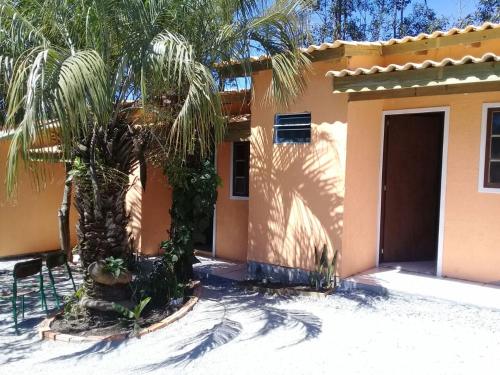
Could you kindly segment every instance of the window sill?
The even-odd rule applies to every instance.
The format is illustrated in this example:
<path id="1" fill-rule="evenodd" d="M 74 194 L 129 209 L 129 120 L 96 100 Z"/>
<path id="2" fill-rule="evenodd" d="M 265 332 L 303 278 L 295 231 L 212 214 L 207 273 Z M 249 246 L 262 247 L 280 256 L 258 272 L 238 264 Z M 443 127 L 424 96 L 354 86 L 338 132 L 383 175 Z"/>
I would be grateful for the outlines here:
<path id="1" fill-rule="evenodd" d="M 500 194 L 500 188 L 485 187 L 481 186 L 478 190 L 479 193 L 499 194 Z"/>
<path id="2" fill-rule="evenodd" d="M 313 142 L 281 142 L 279 143 L 273 142 L 273 145 L 277 146 L 294 145 L 309 145 Z"/>
<path id="3" fill-rule="evenodd" d="M 235 196 L 230 196 L 229 199 L 232 200 L 237 200 L 248 201 L 249 199 L 249 197 Z"/>

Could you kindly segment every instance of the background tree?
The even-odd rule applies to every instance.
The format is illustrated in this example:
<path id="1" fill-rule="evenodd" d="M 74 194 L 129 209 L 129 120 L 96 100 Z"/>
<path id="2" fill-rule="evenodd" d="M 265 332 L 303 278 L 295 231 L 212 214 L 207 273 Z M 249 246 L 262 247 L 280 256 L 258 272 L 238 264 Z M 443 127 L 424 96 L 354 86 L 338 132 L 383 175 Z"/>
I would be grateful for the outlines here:
<path id="1" fill-rule="evenodd" d="M 486 21 L 495 22 L 500 22 L 500 2 L 496 0 L 478 0 L 476 10 L 462 18 L 455 20 L 449 16 L 438 15 L 436 11 L 424 0 L 317 0 L 310 15 L 312 35 L 312 42 L 317 43 L 339 39 L 348 40 L 365 40 L 369 41 L 384 40 L 391 38 L 401 38 L 407 35 L 416 35 L 423 32 L 431 33 L 437 30 L 445 30 L 451 26 L 465 27 L 470 24 L 481 24 Z M 452 7 L 450 3 L 450 13 L 453 13 Z"/>
<path id="2" fill-rule="evenodd" d="M 485 22 L 489 22 L 500 23 L 500 1 L 496 0 L 479 0 L 475 11 L 458 20 L 455 24 L 460 27 L 464 27 L 470 24 L 480 24 Z"/>
<path id="3" fill-rule="evenodd" d="M 411 12 L 403 20 L 403 35 L 417 35 L 421 33 L 431 33 L 437 30 L 446 30 L 449 26 L 449 19 L 443 16 L 438 16 L 437 13 L 423 2 L 417 2 L 413 4 Z"/>
<path id="4" fill-rule="evenodd" d="M 372 5 L 369 0 L 319 0 L 314 3 L 312 15 L 313 21 L 311 22 L 312 28 L 313 39 L 318 42 L 320 41 L 341 39 L 346 40 L 363 40 L 367 38 L 367 29 L 370 15 L 369 11 Z"/>

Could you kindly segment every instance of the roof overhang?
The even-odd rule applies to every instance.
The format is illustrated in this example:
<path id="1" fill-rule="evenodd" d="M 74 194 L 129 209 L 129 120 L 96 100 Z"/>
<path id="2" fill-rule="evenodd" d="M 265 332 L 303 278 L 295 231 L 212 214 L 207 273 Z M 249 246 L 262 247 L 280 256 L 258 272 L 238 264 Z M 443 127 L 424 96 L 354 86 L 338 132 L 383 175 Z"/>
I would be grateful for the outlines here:
<path id="1" fill-rule="evenodd" d="M 330 72 L 327 74 L 333 77 L 333 93 L 348 93 L 350 101 L 402 97 L 453 94 L 457 93 L 487 91 L 500 91 L 500 56 L 492 54 L 487 54 L 480 58 L 467 56 L 460 60 L 445 59 L 439 62 L 428 60 L 419 64 L 410 63 L 403 66 L 391 65 L 384 67 L 375 66 L 369 69 L 346 70 Z"/>
<path id="2" fill-rule="evenodd" d="M 229 119 L 226 127 L 226 131 L 224 137 L 224 142 L 230 142 L 243 141 L 248 140 L 251 134 L 251 114 L 236 116 Z"/>
<path id="3" fill-rule="evenodd" d="M 386 56 L 411 53 L 424 54 L 429 50 L 456 45 L 473 46 L 478 46 L 483 42 L 500 38 L 500 24 L 487 22 L 479 26 L 470 25 L 464 28 L 455 28 L 445 31 L 436 31 L 430 34 L 422 33 L 415 36 L 408 36 L 400 39 L 394 38 L 386 41 L 362 42 L 337 40 L 331 43 L 327 42 L 317 45 L 312 45 L 306 48 L 301 48 L 302 52 L 308 55 L 312 62 L 340 59 L 346 57 L 365 55 L 371 55 Z M 247 76 L 258 71 L 267 70 L 272 68 L 270 56 L 263 55 L 261 56 L 251 57 L 246 61 L 230 61 L 219 64 L 215 67 L 225 76 L 232 77 Z"/>
<path id="4" fill-rule="evenodd" d="M 340 59 L 346 57 L 373 55 L 379 56 L 382 55 L 382 46 L 376 43 L 337 42 L 335 43 L 324 43 L 318 46 L 312 46 L 306 49 L 302 49 L 302 52 L 306 54 L 311 62 L 315 62 Z M 268 56 L 259 56 L 261 57 L 251 58 L 249 62 L 244 63 L 240 62 L 234 62 L 219 64 L 217 67 L 221 75 L 228 77 L 240 77 L 247 76 L 260 71 L 272 69 L 272 59 Z"/>

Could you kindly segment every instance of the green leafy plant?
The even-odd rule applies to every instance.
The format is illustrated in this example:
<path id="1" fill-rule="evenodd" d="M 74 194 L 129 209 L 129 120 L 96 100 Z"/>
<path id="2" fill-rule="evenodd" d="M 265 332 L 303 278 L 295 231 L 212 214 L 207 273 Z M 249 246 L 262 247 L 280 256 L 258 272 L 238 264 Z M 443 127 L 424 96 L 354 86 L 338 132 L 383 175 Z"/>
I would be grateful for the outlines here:
<path id="1" fill-rule="evenodd" d="M 165 260 L 171 263 L 175 258 L 175 272 L 179 282 L 186 282 L 193 277 L 193 265 L 196 261 L 194 254 L 194 232 L 204 232 L 209 222 L 208 217 L 213 210 L 217 197 L 217 188 L 221 183 L 221 178 L 217 175 L 213 163 L 208 159 L 200 158 L 200 155 L 194 155 L 186 160 L 177 158 L 169 161 L 165 168 L 165 172 L 169 183 L 173 187 L 172 206 L 170 212 L 171 218 L 170 239 L 162 243 L 161 248 L 165 250 Z"/>
<path id="2" fill-rule="evenodd" d="M 178 281 L 175 270 L 175 265 L 179 258 L 177 255 L 166 251 L 162 258 L 155 260 L 152 268 L 146 272 L 141 272 L 133 283 L 133 287 L 137 300 L 148 296 L 152 298 L 151 305 L 158 307 L 166 306 L 172 298 L 178 298 Z M 163 247 L 166 241 L 162 242 Z"/>
<path id="3" fill-rule="evenodd" d="M 113 308 L 125 318 L 133 321 L 133 329 L 134 335 L 138 333 L 140 329 L 139 320 L 144 309 L 148 304 L 151 300 L 151 297 L 147 297 L 143 299 L 131 310 L 119 304 L 114 303 Z"/>
<path id="4" fill-rule="evenodd" d="M 332 287 L 336 287 L 336 276 L 337 266 L 338 250 L 335 250 L 333 256 L 332 261 L 327 264 L 326 268 L 324 268 L 324 275 L 325 287 L 328 289 Z M 333 285 L 332 283 L 333 280 Z"/>
<path id="5" fill-rule="evenodd" d="M 80 305 L 80 301 L 86 294 L 86 289 L 82 286 L 76 291 L 71 295 L 64 297 L 64 318 L 68 320 L 78 320 L 86 315 L 86 311 L 84 307 Z"/>
<path id="6" fill-rule="evenodd" d="M 177 283 L 173 289 L 172 292 L 172 297 L 176 299 L 184 297 L 185 289 L 185 285 L 181 283 Z"/>
<path id="7" fill-rule="evenodd" d="M 111 256 L 105 259 L 103 268 L 105 272 L 111 273 L 115 278 L 117 278 L 123 273 L 127 270 L 125 265 L 125 261 L 123 259 L 119 258 L 115 258 Z"/>
<path id="8" fill-rule="evenodd" d="M 321 250 L 315 247 L 314 251 L 315 257 L 315 266 L 314 271 L 311 271 L 310 276 L 310 286 L 319 291 L 323 288 L 328 289 L 332 287 L 336 287 L 336 274 L 337 268 L 338 250 L 335 250 L 331 263 L 328 258 L 328 249 L 326 243 Z"/>

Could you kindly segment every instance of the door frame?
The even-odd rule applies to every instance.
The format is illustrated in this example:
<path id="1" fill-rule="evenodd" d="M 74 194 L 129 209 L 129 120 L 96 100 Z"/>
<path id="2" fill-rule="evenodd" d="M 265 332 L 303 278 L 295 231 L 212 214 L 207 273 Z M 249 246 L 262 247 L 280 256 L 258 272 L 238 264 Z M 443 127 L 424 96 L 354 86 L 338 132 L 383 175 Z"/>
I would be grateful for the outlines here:
<path id="1" fill-rule="evenodd" d="M 449 135 L 449 120 L 450 106 L 444 106 L 442 107 L 428 107 L 407 109 L 382 111 L 380 130 L 381 137 L 380 144 L 379 179 L 377 225 L 377 246 L 375 250 L 376 262 L 376 266 L 379 267 L 380 255 L 382 216 L 383 174 L 385 146 L 385 129 L 386 117 L 391 115 L 414 114 L 440 112 L 444 112 L 443 136 L 442 159 L 441 178 L 439 220 L 438 239 L 437 255 L 436 276 L 441 277 L 442 273 L 443 252 L 444 242 L 445 203 L 447 172 L 448 141 Z"/>
<path id="2" fill-rule="evenodd" d="M 215 202 L 214 207 L 213 213 L 212 232 L 212 249 L 211 253 L 213 258 L 217 257 L 216 256 L 216 248 L 217 226 L 217 202 Z M 214 153 L 214 167 L 216 174 L 218 171 L 218 146 L 216 143 Z"/>

